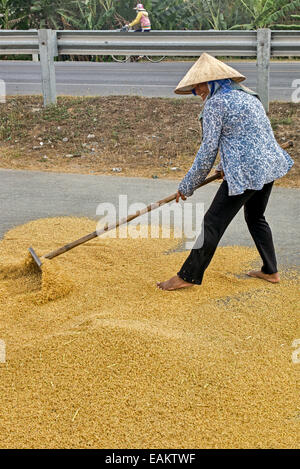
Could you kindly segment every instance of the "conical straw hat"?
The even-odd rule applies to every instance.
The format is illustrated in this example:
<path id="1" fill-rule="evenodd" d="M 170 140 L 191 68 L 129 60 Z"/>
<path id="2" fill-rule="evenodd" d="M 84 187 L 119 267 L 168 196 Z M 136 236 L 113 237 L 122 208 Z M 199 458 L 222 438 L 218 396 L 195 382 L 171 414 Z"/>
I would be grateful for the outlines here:
<path id="1" fill-rule="evenodd" d="M 214 80 L 225 79 L 230 78 L 238 82 L 243 81 L 246 77 L 241 74 L 237 71 L 231 67 L 225 64 L 219 60 L 206 53 L 202 53 L 200 57 L 190 69 L 178 85 L 175 90 L 175 94 L 190 94 L 193 92 L 191 90 L 198 84 Z"/>

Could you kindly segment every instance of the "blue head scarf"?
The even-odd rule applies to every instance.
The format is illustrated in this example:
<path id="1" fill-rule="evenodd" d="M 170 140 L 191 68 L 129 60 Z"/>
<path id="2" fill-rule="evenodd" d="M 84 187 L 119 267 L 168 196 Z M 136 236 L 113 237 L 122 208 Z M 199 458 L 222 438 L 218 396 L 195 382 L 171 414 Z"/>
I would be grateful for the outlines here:
<path id="1" fill-rule="evenodd" d="M 231 79 L 220 79 L 222 80 L 218 80 L 208 81 L 209 92 L 208 99 L 210 98 L 220 89 L 221 92 L 226 93 L 231 91 L 234 87 L 235 82 Z"/>
<path id="2" fill-rule="evenodd" d="M 258 94 L 252 90 L 243 86 L 231 79 L 220 79 L 222 80 L 217 80 L 209 81 L 207 82 L 209 90 L 209 93 L 206 99 L 204 105 L 219 89 L 221 94 L 222 93 L 226 93 L 231 91 L 232 90 L 237 90 L 242 91 L 248 94 L 253 95 L 260 99 Z M 201 121 L 203 116 L 203 108 L 199 116 L 199 121 Z M 195 90 L 194 88 L 192 91 L 194 95 L 196 95 Z"/>

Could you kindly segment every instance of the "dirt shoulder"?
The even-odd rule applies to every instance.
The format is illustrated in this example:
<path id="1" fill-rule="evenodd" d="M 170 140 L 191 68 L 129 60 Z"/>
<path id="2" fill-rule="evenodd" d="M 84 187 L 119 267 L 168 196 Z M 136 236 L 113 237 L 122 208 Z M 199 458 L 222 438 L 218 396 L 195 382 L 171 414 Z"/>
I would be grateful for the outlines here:
<path id="1" fill-rule="evenodd" d="M 110 174 L 156 178 L 181 178 L 190 167 L 200 144 L 201 134 L 197 118 L 201 108 L 200 100 L 188 99 L 147 98 L 135 97 L 58 97 L 58 105 L 43 109 L 41 96 L 8 97 L 6 104 L 0 104 L 0 145 L 1 151 L 0 168 L 23 169 L 77 173 Z M 299 145 L 300 123 L 300 104 L 273 102 L 270 106 L 269 116 L 277 139 L 280 144 L 293 140 L 294 146 L 288 151 L 296 163 L 287 176 L 278 181 L 277 185 L 288 187 L 300 187 L 300 150 Z"/>

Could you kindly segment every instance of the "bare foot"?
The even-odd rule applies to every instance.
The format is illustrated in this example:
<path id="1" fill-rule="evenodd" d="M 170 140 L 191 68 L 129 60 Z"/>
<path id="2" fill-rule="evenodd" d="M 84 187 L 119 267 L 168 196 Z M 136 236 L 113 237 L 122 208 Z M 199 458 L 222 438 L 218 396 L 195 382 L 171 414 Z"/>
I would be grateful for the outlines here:
<path id="1" fill-rule="evenodd" d="M 157 282 L 157 287 L 160 289 L 169 291 L 183 288 L 190 287 L 194 286 L 194 284 L 186 282 L 177 275 L 164 282 Z"/>
<path id="2" fill-rule="evenodd" d="M 279 283 L 280 279 L 279 275 L 278 273 L 270 274 L 266 274 L 261 271 L 251 271 L 247 273 L 248 276 L 262 279 L 272 283 Z"/>

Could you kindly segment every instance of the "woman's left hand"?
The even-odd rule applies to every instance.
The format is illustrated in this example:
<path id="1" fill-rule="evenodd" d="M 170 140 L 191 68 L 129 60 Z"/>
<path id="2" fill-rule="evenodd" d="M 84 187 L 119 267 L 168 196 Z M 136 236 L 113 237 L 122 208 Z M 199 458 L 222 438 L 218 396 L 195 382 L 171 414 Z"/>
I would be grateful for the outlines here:
<path id="1" fill-rule="evenodd" d="M 220 178 L 224 179 L 225 174 L 224 174 L 223 170 L 215 170 L 215 174 L 219 174 L 220 176 Z"/>
<path id="2" fill-rule="evenodd" d="M 178 203 L 180 198 L 183 200 L 186 200 L 186 196 L 179 191 L 177 191 L 176 199 L 176 203 Z"/>

